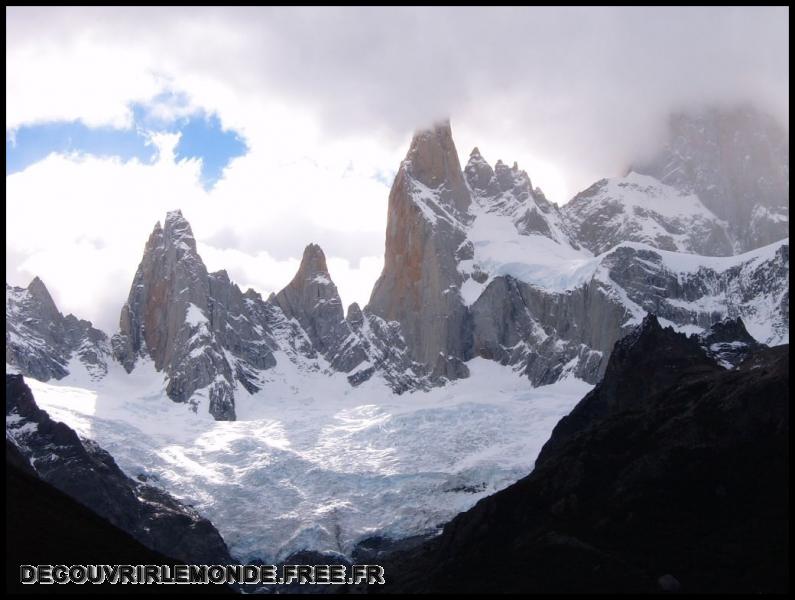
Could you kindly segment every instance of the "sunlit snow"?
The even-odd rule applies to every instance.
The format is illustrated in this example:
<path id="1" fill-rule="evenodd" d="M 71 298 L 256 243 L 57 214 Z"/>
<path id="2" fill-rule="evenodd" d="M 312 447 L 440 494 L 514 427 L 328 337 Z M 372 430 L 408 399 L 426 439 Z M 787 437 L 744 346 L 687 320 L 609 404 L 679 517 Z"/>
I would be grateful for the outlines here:
<path id="1" fill-rule="evenodd" d="M 188 405 L 174 403 L 164 395 L 164 378 L 146 361 L 128 375 L 114 362 L 103 381 L 90 381 L 81 368 L 57 383 L 27 379 L 41 408 L 108 450 L 128 476 L 143 475 L 200 511 L 215 524 L 237 559 L 279 560 L 300 549 L 349 554 L 357 541 L 377 534 L 395 538 L 436 531 L 438 527 L 485 496 L 511 484 L 531 471 L 536 455 L 559 419 L 592 387 L 574 378 L 536 389 L 510 368 L 477 358 L 468 363 L 473 376 L 431 391 L 395 395 L 378 379 L 353 389 L 343 376 L 308 373 L 283 360 L 267 373 L 266 387 L 253 397 L 240 387 L 236 390 L 238 422 L 215 422 L 201 405 L 195 414 Z"/>

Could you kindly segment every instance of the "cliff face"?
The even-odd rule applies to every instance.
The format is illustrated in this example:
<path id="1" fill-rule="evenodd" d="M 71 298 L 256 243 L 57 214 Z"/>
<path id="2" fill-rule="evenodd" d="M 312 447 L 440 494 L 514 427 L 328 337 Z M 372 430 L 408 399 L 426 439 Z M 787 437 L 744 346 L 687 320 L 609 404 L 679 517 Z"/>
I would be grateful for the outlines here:
<path id="1" fill-rule="evenodd" d="M 468 341 L 465 309 L 457 291 L 463 279 L 457 268 L 466 238 L 465 229 L 471 199 L 460 167 L 449 123 L 437 124 L 433 129 L 415 134 L 405 160 L 401 164 L 389 196 L 384 268 L 373 290 L 367 310 L 388 321 L 398 321 L 414 360 L 428 365 L 440 376 L 459 376 L 466 368 L 459 360 Z"/>

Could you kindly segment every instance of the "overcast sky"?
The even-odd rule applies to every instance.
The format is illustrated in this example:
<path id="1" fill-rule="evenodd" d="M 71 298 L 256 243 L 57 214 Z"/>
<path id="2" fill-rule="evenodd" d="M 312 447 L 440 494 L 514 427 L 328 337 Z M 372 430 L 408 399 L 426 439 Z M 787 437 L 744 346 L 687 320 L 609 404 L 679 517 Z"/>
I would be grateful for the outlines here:
<path id="1" fill-rule="evenodd" d="M 754 103 L 788 123 L 788 8 L 217 8 L 7 9 L 7 154 L 16 156 L 13 169 L 7 157 L 7 283 L 25 286 L 35 274 L 43 278 L 63 312 L 72 312 L 113 333 L 148 234 L 168 209 L 181 208 L 192 225 L 209 270 L 225 268 L 241 287 L 276 292 L 292 278 L 305 244 L 321 243 L 344 302 L 365 302 L 382 266 L 387 197 L 390 183 L 415 129 L 450 116 L 462 164 L 475 144 L 489 161 L 518 161 L 547 196 L 561 204 L 600 177 L 620 175 L 631 160 L 661 141 L 667 113 L 712 104 Z M 150 151 L 130 150 L 137 140 Z"/>

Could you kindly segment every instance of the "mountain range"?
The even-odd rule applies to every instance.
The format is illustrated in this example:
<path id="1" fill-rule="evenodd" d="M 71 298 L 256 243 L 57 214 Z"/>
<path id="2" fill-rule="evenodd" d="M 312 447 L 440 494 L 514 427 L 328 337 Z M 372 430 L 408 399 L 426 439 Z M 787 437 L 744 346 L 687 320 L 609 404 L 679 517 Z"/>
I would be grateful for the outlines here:
<path id="1" fill-rule="evenodd" d="M 602 377 L 614 344 L 652 311 L 665 323 L 689 333 L 702 332 L 726 318 L 741 318 L 757 342 L 772 345 L 788 342 L 788 148 L 784 131 L 761 112 L 746 107 L 727 111 L 710 110 L 671 118 L 670 139 L 656 158 L 630 170 L 624 177 L 600 180 L 561 207 L 547 200 L 525 171 L 497 160 L 493 168 L 476 147 L 462 169 L 448 121 L 415 133 L 389 194 L 384 266 L 367 305 L 343 307 L 320 246 L 308 244 L 295 277 L 282 291 L 265 298 L 252 289 L 242 291 L 223 270 L 210 274 L 198 253 L 192 228 L 179 209 L 153 227 L 119 319 L 119 330 L 111 336 L 72 315 L 62 316 L 41 279 L 35 278 L 26 289 L 6 285 L 6 360 L 16 371 L 41 380 L 60 379 L 77 368 L 99 381 L 114 360 L 130 373 L 146 360 L 167 377 L 167 396 L 226 421 L 236 419 L 236 397 L 259 392 L 276 363 L 286 361 L 307 372 L 344 373 L 353 387 L 376 376 L 394 391 L 426 390 L 469 375 L 467 362 L 477 356 L 511 366 L 537 387 L 571 375 L 593 384 Z"/>
<path id="2" fill-rule="evenodd" d="M 599 180 L 561 207 L 549 200 L 516 163 L 489 162 L 477 147 L 462 166 L 448 120 L 415 133 L 389 192 L 384 265 L 367 304 L 344 307 L 320 245 L 308 243 L 295 276 L 282 290 L 265 297 L 253 289 L 241 290 L 224 271 L 209 272 L 198 251 L 193 229 L 181 210 L 172 210 L 152 228 L 114 332 L 104 332 L 72 314 L 63 315 L 38 276 L 25 288 L 6 285 L 6 453 L 16 495 L 9 496 L 20 519 L 36 519 L 20 490 L 29 488 L 52 504 L 43 522 L 74 548 L 78 527 L 60 527 L 50 512 L 62 510 L 93 531 L 104 531 L 124 557 L 148 547 L 155 561 L 212 562 L 371 562 L 386 565 L 388 585 L 382 591 L 779 591 L 787 588 L 786 481 L 789 303 L 787 132 L 759 110 L 743 107 L 674 115 L 666 144 L 618 177 Z M 14 529 L 23 539 L 27 521 Z"/>

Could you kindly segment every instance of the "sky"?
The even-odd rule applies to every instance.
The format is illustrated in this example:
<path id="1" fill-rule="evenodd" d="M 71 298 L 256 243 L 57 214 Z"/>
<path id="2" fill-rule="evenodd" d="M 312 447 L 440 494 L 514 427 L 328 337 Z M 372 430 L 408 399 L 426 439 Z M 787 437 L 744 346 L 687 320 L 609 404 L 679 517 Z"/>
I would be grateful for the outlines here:
<path id="1" fill-rule="evenodd" d="M 6 8 L 6 281 L 24 287 L 36 275 L 41 276 L 63 313 L 72 312 L 113 334 L 148 234 L 169 209 L 180 208 L 192 225 L 201 256 L 211 271 L 224 268 L 243 290 L 252 287 L 266 296 L 290 282 L 306 244 L 320 243 L 344 303 L 366 303 L 382 267 L 388 190 L 414 131 L 449 116 L 462 165 L 476 144 L 488 161 L 517 162 L 550 199 L 561 204 L 598 179 L 623 174 L 627 165 L 663 142 L 666 116 L 674 111 L 751 102 L 788 125 L 789 9 L 773 7 L 615 8 L 183 8 Z"/>

